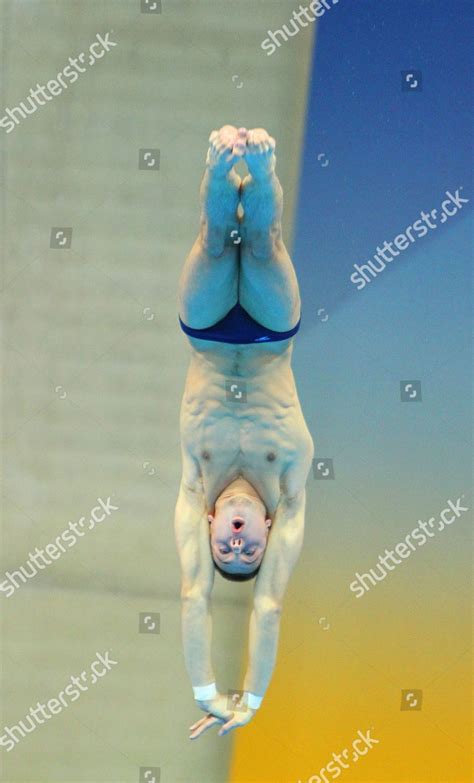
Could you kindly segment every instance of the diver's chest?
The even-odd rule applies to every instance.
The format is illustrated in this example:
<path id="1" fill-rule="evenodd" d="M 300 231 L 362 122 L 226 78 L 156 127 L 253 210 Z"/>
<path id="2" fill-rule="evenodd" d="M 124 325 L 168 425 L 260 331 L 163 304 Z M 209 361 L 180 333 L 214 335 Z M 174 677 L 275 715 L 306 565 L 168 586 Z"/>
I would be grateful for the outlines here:
<path id="1" fill-rule="evenodd" d="M 273 417 L 235 416 L 221 414 L 215 417 L 209 416 L 203 421 L 195 440 L 194 447 L 198 460 L 210 466 L 234 466 L 240 469 L 273 471 L 278 472 L 294 448 L 294 430 L 290 437 L 287 422 L 277 422 Z"/>
<path id="2" fill-rule="evenodd" d="M 270 513 L 276 508 L 281 492 L 281 478 L 288 463 L 288 447 L 281 434 L 261 426 L 257 428 L 248 426 L 244 423 L 232 421 L 226 424 L 221 421 L 217 427 L 207 426 L 201 438 L 194 445 L 194 456 L 199 465 L 199 470 L 203 480 L 207 498 L 211 507 L 224 488 L 240 476 L 245 479 L 256 489 Z"/>

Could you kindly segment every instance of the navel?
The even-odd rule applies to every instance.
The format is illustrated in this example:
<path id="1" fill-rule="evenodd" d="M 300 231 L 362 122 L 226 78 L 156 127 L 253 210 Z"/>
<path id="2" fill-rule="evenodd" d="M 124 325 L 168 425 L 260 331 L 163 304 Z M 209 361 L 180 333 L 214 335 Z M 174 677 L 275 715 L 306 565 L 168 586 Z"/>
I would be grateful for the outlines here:
<path id="1" fill-rule="evenodd" d="M 207 461 L 210 460 L 211 456 L 210 452 L 207 450 L 202 450 L 201 455 L 202 459 L 207 460 Z"/>
<path id="2" fill-rule="evenodd" d="M 276 454 L 273 452 L 268 452 L 266 455 L 266 457 L 267 461 L 272 462 L 276 459 Z"/>

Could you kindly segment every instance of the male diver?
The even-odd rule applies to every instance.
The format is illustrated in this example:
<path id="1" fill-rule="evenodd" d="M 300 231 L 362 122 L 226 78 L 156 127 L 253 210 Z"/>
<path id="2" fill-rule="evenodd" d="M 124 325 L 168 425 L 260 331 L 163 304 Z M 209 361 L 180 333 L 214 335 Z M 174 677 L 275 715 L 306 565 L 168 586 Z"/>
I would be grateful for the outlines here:
<path id="1" fill-rule="evenodd" d="M 190 342 L 191 356 L 180 413 L 182 475 L 175 513 L 175 532 L 182 573 L 182 632 L 186 666 L 198 705 L 207 715 L 190 727 L 190 739 L 195 739 L 212 726 L 220 724 L 219 737 L 249 722 L 262 702 L 275 665 L 283 597 L 302 546 L 304 526 L 305 485 L 314 453 L 313 441 L 303 417 L 291 367 L 292 339 L 300 325 L 300 297 L 295 271 L 282 238 L 281 218 L 283 205 L 282 189 L 275 172 L 275 140 L 263 129 L 248 130 L 227 125 L 211 133 L 205 172 L 200 189 L 201 213 L 199 233 L 180 275 L 178 298 L 179 321 Z M 249 659 L 241 701 L 236 706 L 217 691 L 211 660 L 211 623 L 210 600 L 216 570 L 226 579 L 241 581 L 256 578 L 249 632 Z M 241 180 L 233 166 L 244 159 L 249 174 Z"/>

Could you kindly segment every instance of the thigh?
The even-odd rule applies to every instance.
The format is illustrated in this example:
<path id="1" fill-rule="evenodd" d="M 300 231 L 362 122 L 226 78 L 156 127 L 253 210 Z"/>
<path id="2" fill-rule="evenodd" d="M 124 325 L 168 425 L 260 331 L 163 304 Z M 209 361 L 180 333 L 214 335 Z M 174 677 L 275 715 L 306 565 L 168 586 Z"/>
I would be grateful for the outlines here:
<path id="1" fill-rule="evenodd" d="M 300 316 L 300 297 L 298 284 L 295 271 L 289 255 L 282 239 L 272 243 L 272 248 L 267 258 L 263 260 L 254 257 L 249 246 L 242 242 L 241 248 L 239 286 L 238 294 L 240 303 L 249 314 L 264 326 L 275 331 L 286 331 L 294 327 Z"/>
<path id="2" fill-rule="evenodd" d="M 184 265 L 180 278 L 178 290 L 178 306 L 179 314 L 184 323 L 190 327 L 200 329 L 209 327 L 226 315 L 236 302 L 238 297 L 239 255 L 238 246 L 225 247 L 222 255 L 218 257 L 210 255 L 206 250 L 202 235 L 199 234 Z"/>

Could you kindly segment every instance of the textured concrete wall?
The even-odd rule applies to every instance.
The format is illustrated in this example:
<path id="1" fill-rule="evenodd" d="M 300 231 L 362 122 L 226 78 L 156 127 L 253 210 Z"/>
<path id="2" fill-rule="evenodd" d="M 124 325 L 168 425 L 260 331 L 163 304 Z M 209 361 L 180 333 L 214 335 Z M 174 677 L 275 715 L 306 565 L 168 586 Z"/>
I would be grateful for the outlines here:
<path id="1" fill-rule="evenodd" d="M 27 98 L 30 89 L 53 80 L 74 57 L 85 72 L 9 132 L 0 127 L 2 155 L 3 371 L 2 457 L 4 478 L 1 575 L 26 563 L 30 553 L 53 542 L 68 526 L 86 518 L 74 544 L 9 597 L 1 595 L 4 640 L 2 726 L 17 723 L 36 702 L 52 698 L 101 651 L 111 648 L 119 664 L 69 708 L 25 738 L 4 760 L 3 781 L 136 781 L 140 766 L 161 766 L 162 781 L 222 781 L 227 773 L 229 742 L 207 737 L 191 747 L 186 729 L 196 718 L 181 653 L 178 604 L 179 574 L 171 524 L 180 473 L 178 413 L 188 358 L 187 342 L 177 326 L 176 289 L 181 266 L 198 227 L 198 189 L 210 130 L 226 123 L 268 128 L 279 143 L 278 169 L 286 192 L 285 237 L 290 240 L 313 28 L 307 29 L 269 58 L 259 49 L 262 38 L 289 18 L 294 6 L 286 0 L 251 2 L 163 0 L 161 13 L 141 13 L 139 0 L 1 1 L 2 42 L 1 116 Z M 250 586 L 233 586 L 220 580 L 216 584 L 216 666 L 224 688 L 238 687 Z M 87 523 L 98 498 L 109 498 L 119 508 L 91 530 Z M 161 613 L 161 634 L 138 634 L 138 613 Z M 99 34 L 118 44 L 90 65 L 88 49 Z M 159 167 L 139 168 L 140 149 L 160 150 Z"/>

